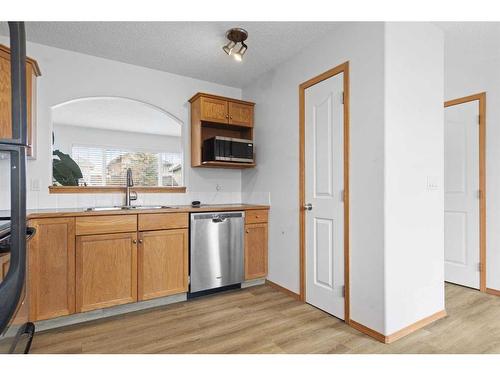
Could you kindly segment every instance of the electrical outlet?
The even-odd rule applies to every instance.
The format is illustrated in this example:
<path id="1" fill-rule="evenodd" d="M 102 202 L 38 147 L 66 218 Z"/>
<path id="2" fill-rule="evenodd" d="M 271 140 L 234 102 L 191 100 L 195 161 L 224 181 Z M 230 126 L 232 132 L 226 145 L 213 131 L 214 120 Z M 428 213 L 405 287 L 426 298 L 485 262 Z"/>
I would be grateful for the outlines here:
<path id="1" fill-rule="evenodd" d="M 30 179 L 30 191 L 40 191 L 40 180 L 35 178 L 34 179 Z"/>
<path id="2" fill-rule="evenodd" d="M 427 190 L 430 191 L 434 191 L 439 190 L 439 177 L 435 176 L 428 176 L 427 179 Z"/>

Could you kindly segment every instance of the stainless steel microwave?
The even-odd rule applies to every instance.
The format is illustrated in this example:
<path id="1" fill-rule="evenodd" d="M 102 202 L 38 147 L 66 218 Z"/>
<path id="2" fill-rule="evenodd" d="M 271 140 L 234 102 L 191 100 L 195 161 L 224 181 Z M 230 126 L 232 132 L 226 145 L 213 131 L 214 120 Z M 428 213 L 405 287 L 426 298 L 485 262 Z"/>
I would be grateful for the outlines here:
<path id="1" fill-rule="evenodd" d="M 204 140 L 202 153 L 204 162 L 209 161 L 223 161 L 234 162 L 253 163 L 254 148 L 252 140 L 217 136 Z"/>

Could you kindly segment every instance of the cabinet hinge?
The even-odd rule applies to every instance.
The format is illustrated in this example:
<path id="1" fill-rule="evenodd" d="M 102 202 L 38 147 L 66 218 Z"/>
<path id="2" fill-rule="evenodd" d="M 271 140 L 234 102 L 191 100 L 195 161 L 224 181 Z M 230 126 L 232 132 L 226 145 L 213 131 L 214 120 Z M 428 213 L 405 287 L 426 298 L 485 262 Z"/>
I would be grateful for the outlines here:
<path id="1" fill-rule="evenodd" d="M 341 190 L 340 195 L 340 200 L 341 202 L 345 202 L 345 190 Z"/>
<path id="2" fill-rule="evenodd" d="M 188 284 L 189 286 L 191 282 L 191 278 L 189 274 L 188 276 Z"/>
<path id="3" fill-rule="evenodd" d="M 344 104 L 345 100 L 345 94 L 346 93 L 342 92 L 341 97 L 341 103 Z"/>
<path id="4" fill-rule="evenodd" d="M 482 265 L 480 261 L 478 264 L 477 262 L 477 270 L 480 272 L 484 271 L 482 269 Z"/>
<path id="5" fill-rule="evenodd" d="M 345 297 L 345 285 L 342 286 L 342 292 L 341 290 L 342 296 L 344 299 Z"/>
<path id="6" fill-rule="evenodd" d="M 482 199 L 483 198 L 483 194 L 482 190 L 478 190 L 477 193 L 477 195 L 478 199 Z"/>

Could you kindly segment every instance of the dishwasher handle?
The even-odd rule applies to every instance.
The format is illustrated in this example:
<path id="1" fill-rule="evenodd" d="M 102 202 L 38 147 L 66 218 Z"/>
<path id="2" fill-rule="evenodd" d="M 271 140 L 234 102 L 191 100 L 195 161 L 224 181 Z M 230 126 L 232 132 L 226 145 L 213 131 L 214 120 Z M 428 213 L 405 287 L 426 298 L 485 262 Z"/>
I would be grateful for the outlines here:
<path id="1" fill-rule="evenodd" d="M 227 218 L 225 217 L 213 217 L 212 220 L 213 223 L 223 223 L 227 221 Z"/>

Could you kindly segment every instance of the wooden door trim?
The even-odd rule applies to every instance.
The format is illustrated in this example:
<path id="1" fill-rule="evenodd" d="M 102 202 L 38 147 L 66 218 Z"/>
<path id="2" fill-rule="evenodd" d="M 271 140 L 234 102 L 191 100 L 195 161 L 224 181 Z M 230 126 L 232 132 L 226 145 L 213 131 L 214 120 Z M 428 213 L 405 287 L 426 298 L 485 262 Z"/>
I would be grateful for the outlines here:
<path id="1" fill-rule="evenodd" d="M 305 301 L 305 294 L 306 276 L 305 272 L 306 258 L 306 249 L 305 212 L 304 208 L 305 200 L 305 90 L 314 85 L 341 73 L 344 74 L 343 86 L 344 94 L 344 160 L 343 159 L 344 167 L 344 270 L 345 294 L 344 319 L 346 323 L 350 323 L 350 289 L 349 232 L 349 152 L 350 148 L 349 133 L 349 62 L 347 61 L 299 85 L 299 221 L 300 243 L 300 300 Z"/>
<path id="2" fill-rule="evenodd" d="M 479 222 L 480 226 L 480 291 L 487 292 L 486 283 L 486 198 L 486 117 L 486 92 L 483 92 L 447 101 L 444 104 L 444 108 L 475 101 L 478 101 L 479 111 L 479 182 L 480 198 L 479 196 L 480 214 Z"/>

